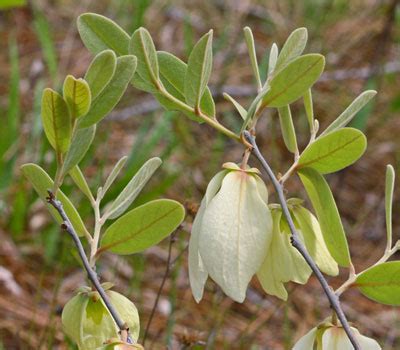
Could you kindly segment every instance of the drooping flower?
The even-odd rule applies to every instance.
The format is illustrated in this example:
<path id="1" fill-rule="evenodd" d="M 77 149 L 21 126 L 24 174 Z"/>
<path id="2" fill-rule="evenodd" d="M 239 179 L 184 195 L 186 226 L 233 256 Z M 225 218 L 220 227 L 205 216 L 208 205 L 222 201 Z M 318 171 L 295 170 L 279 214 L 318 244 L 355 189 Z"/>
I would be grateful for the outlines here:
<path id="1" fill-rule="evenodd" d="M 88 287 L 82 287 L 79 291 L 65 306 L 62 313 L 62 322 L 64 330 L 69 337 L 77 343 L 79 349 L 84 350 L 94 350 L 101 346 L 108 340 L 119 337 L 119 330 L 111 315 L 105 306 L 97 291 L 93 291 Z M 109 290 L 105 290 L 112 304 L 122 320 L 127 323 L 132 338 L 137 339 L 139 335 L 139 317 L 138 312 L 134 304 L 126 297 L 116 292 Z M 108 282 L 102 285 L 104 289 L 110 288 Z"/>
<path id="2" fill-rule="evenodd" d="M 254 168 L 243 170 L 233 163 L 225 163 L 223 171 L 219 172 L 210 182 L 192 227 L 192 232 L 189 244 L 189 275 L 192 292 L 197 303 L 201 300 L 205 283 L 209 275 L 222 289 L 229 296 L 236 301 L 244 302 L 247 287 L 252 277 L 259 269 L 264 259 L 271 240 L 272 226 L 272 220 L 270 211 L 268 207 L 268 192 L 264 183 L 258 175 L 259 171 Z"/>
<path id="3" fill-rule="evenodd" d="M 280 205 L 271 204 L 273 221 L 272 240 L 267 251 L 264 261 L 260 269 L 256 274 L 263 288 L 268 294 L 276 296 L 286 301 L 288 295 L 283 283 L 291 281 L 301 284 L 305 284 L 308 280 L 311 274 L 311 269 L 298 251 L 292 245 L 290 241 L 291 234 L 285 218 L 283 217 Z M 298 233 L 300 238 L 313 259 L 322 271 L 330 275 L 337 275 L 339 271 L 337 264 L 328 251 L 322 235 L 320 227 L 318 222 L 311 212 L 301 206 L 299 200 L 295 199 L 288 199 L 288 205 Z"/>
<path id="4" fill-rule="evenodd" d="M 355 350 L 342 326 L 334 325 L 329 322 L 325 322 L 314 328 L 301 338 L 298 341 L 294 346 L 292 350 L 311 350 L 315 349 L 322 350 Z M 378 350 L 382 349 L 378 343 L 373 339 L 360 334 L 360 332 L 352 326 L 351 329 L 362 350 Z"/>

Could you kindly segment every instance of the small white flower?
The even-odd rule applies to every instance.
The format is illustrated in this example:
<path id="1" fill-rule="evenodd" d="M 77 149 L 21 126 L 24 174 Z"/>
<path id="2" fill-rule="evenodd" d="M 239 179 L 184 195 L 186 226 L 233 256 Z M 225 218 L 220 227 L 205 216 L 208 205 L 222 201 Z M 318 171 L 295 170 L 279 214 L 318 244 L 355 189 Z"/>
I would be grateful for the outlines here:
<path id="1" fill-rule="evenodd" d="M 317 327 L 314 328 L 300 339 L 294 346 L 292 350 L 310 350 L 314 349 L 323 350 L 354 350 L 354 348 L 342 327 L 333 325 L 332 323 L 326 322 Z M 379 344 L 374 339 L 361 335 L 357 328 L 351 327 L 351 329 L 362 350 L 380 350 L 381 348 Z"/>
<path id="2" fill-rule="evenodd" d="M 258 170 L 253 168 L 246 170 L 241 169 L 235 164 L 226 162 L 224 170 L 215 175 L 208 186 L 205 196 L 193 224 L 189 247 L 189 276 L 193 295 L 197 303 L 201 300 L 205 283 L 208 275 L 221 287 L 226 294 L 239 303 L 244 301 L 247 287 L 252 277 L 259 269 L 264 259 L 271 240 L 272 224 L 271 214 L 267 204 L 268 194 L 266 186 L 257 174 Z"/>

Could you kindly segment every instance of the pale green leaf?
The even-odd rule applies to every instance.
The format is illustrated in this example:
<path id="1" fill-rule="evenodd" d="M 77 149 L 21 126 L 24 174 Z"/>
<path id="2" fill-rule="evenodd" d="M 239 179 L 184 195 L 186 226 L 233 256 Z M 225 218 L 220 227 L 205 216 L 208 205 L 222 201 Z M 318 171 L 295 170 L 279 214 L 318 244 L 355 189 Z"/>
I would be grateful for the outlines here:
<path id="1" fill-rule="evenodd" d="M 194 47 L 189 56 L 187 69 L 185 77 L 185 94 L 186 102 L 192 107 L 201 109 L 200 102 L 208 83 L 210 77 L 212 66 L 212 43 L 213 31 L 211 30 L 201 38 Z"/>
<path id="2" fill-rule="evenodd" d="M 105 215 L 108 219 L 113 219 L 121 215 L 131 204 L 136 198 L 154 173 L 161 164 L 162 162 L 160 158 L 155 157 L 150 159 L 143 165 L 126 186 L 118 196 L 107 211 Z"/>
<path id="3" fill-rule="evenodd" d="M 259 270 L 269 246 L 272 234 L 272 221 L 270 211 L 268 207 L 260 196 L 257 183 L 253 175 L 244 173 L 240 171 L 230 171 L 224 177 L 221 187 L 214 197 L 209 201 L 202 220 L 199 237 L 199 251 L 206 270 L 210 276 L 223 290 L 229 296 L 236 301 L 243 302 L 248 284 L 254 274 Z M 216 189 L 219 182 L 219 176 L 215 182 L 207 192 Z"/>
<path id="4" fill-rule="evenodd" d="M 71 119 L 67 105 L 63 98 L 56 92 L 48 88 L 43 91 L 42 100 L 42 105 L 41 114 L 44 131 L 51 146 L 55 149 L 57 153 L 64 154 L 69 148 L 72 130 Z"/>
<path id="5" fill-rule="evenodd" d="M 129 157 L 125 156 L 118 161 L 110 173 L 106 180 L 104 185 L 102 189 L 102 194 L 104 197 L 104 195 L 113 183 L 118 175 L 125 164 L 128 158 Z"/>
<path id="6" fill-rule="evenodd" d="M 96 131 L 96 125 L 87 128 L 81 129 L 77 129 L 74 134 L 72 138 L 70 148 L 69 148 L 64 160 L 61 173 L 64 177 L 75 165 L 79 164 L 79 163 L 87 152 L 94 138 Z"/>
<path id="7" fill-rule="evenodd" d="M 107 85 L 92 102 L 89 112 L 79 120 L 79 128 L 85 128 L 97 123 L 107 115 L 114 108 L 121 98 L 125 91 L 129 82 L 131 81 L 136 68 L 137 61 L 135 57 L 131 55 L 121 56 L 117 58 L 117 63 L 115 72 L 111 80 Z"/>
<path id="8" fill-rule="evenodd" d="M 21 170 L 24 176 L 28 179 L 39 196 L 46 204 L 50 212 L 60 225 L 63 221 L 61 217 L 54 207 L 47 203 L 46 199 L 48 196 L 48 190 L 54 188 L 54 182 L 46 172 L 38 165 L 32 163 L 28 163 L 21 166 Z M 79 236 L 89 235 L 81 218 L 78 212 L 74 206 L 61 190 L 58 190 L 57 195 L 57 199 L 61 201 L 65 212 L 69 218 L 75 230 Z"/>
<path id="9" fill-rule="evenodd" d="M 308 123 L 309 125 L 310 131 L 311 133 L 314 129 L 314 116 L 313 107 L 312 94 L 311 89 L 308 89 L 306 93 L 304 94 L 303 99 L 305 109 Z"/>
<path id="10" fill-rule="evenodd" d="M 354 285 L 359 288 L 359 289 L 364 295 L 373 300 L 380 303 L 389 305 L 400 306 L 400 261 L 392 261 L 384 263 L 372 267 L 361 273 L 357 278 Z"/>
<path id="11" fill-rule="evenodd" d="M 315 211 L 328 249 L 331 255 L 341 267 L 348 267 L 351 263 L 349 250 L 345 234 L 339 213 L 333 196 L 328 184 L 321 174 L 311 168 L 305 168 L 297 171 L 310 199 Z"/>
<path id="12" fill-rule="evenodd" d="M 368 90 L 359 95 L 347 108 L 341 115 L 337 118 L 323 131 L 319 137 L 325 135 L 343 127 L 347 125 L 362 108 L 378 93 L 374 90 Z"/>
<path id="13" fill-rule="evenodd" d="M 326 174 L 338 171 L 352 164 L 358 160 L 366 150 L 367 143 L 365 135 L 357 129 L 351 128 L 343 128 L 330 133 L 323 137 L 319 138 L 308 146 L 302 153 L 298 162 L 297 169 L 305 168 L 307 167 L 312 168 L 323 174 Z"/>
<path id="14" fill-rule="evenodd" d="M 145 83 L 157 91 L 159 87 L 159 72 L 157 56 L 155 46 L 150 34 L 146 29 L 141 27 L 134 32 L 130 40 L 129 52 L 137 57 L 138 62 L 137 73 Z"/>
<path id="15" fill-rule="evenodd" d="M 95 201 L 90 189 L 84 176 L 82 172 L 79 167 L 79 166 L 76 165 L 70 170 L 69 174 L 73 180 L 74 182 L 82 192 L 91 202 Z"/>
<path id="16" fill-rule="evenodd" d="M 166 52 L 161 51 L 157 52 L 159 67 L 160 78 L 164 86 L 169 93 L 179 100 L 185 103 L 184 91 L 185 85 L 185 78 L 187 67 L 186 63 L 185 63 L 175 56 Z M 182 112 L 189 117 L 194 120 L 201 123 L 203 121 L 193 113 L 191 113 L 177 104 L 165 98 L 162 94 L 156 93 L 155 96 L 162 105 L 169 110 L 177 110 Z M 207 87 L 201 101 L 200 106 L 203 113 L 210 117 L 215 117 L 215 105 L 209 88 Z"/>
<path id="17" fill-rule="evenodd" d="M 89 85 L 91 94 L 93 100 L 99 95 L 108 84 L 114 75 L 116 69 L 117 59 L 114 51 L 110 50 L 106 50 L 97 54 L 91 63 L 85 75 L 85 79 Z"/>
<path id="18" fill-rule="evenodd" d="M 166 199 L 152 201 L 147 203 L 128 212 L 111 225 L 104 234 L 99 252 L 108 251 L 121 255 L 132 254 L 142 251 L 156 244 L 169 235 L 180 225 L 183 220 L 185 215 L 185 211 L 182 205 L 178 202 Z"/>
<path id="19" fill-rule="evenodd" d="M 253 70 L 253 74 L 256 80 L 258 89 L 261 89 L 262 87 L 259 71 L 257 59 L 253 34 L 250 28 L 245 26 L 244 30 L 244 34 L 251 63 L 252 68 Z"/>
<path id="20" fill-rule="evenodd" d="M 323 56 L 318 54 L 308 54 L 299 57 L 290 62 L 287 66 L 277 73 L 270 82 L 270 89 L 267 94 L 263 97 L 263 105 L 270 107 L 281 107 L 290 104 L 298 99 L 305 94 L 310 87 L 315 83 L 323 72 L 325 60 Z"/>
<path id="21" fill-rule="evenodd" d="M 273 43 L 270 50 L 268 66 L 268 77 L 273 73 L 275 69 L 279 51 L 278 46 L 277 47 L 276 43 Z"/>
<path id="22" fill-rule="evenodd" d="M 247 113 L 247 112 L 244 107 L 240 104 L 232 97 L 228 94 L 227 93 L 223 93 L 223 97 L 227 100 L 231 102 L 235 107 L 239 114 L 242 118 L 244 120 L 246 119 Z"/>
<path id="23" fill-rule="evenodd" d="M 303 27 L 304 28 L 299 28 L 293 31 L 288 38 L 285 43 L 281 50 L 276 62 L 275 68 L 274 72 L 278 72 L 294 59 L 301 55 L 304 50 L 307 43 L 308 34 L 307 29 Z"/>
<path id="24" fill-rule="evenodd" d="M 298 152 L 297 140 L 295 131 L 292 118 L 290 107 L 289 105 L 282 107 L 278 108 L 280 124 L 281 129 L 283 138 L 286 146 L 289 151 L 294 154 Z"/>
<path id="25" fill-rule="evenodd" d="M 90 108 L 91 100 L 91 92 L 88 84 L 85 80 L 81 79 L 75 79 L 72 75 L 68 75 L 64 80 L 63 91 L 63 96 L 69 108 L 70 114 L 72 118 L 73 122 L 78 118 L 86 114 Z"/>
<path id="26" fill-rule="evenodd" d="M 249 124 L 251 124 L 254 118 L 256 112 L 260 106 L 261 104 L 262 99 L 268 94 L 270 90 L 270 86 L 267 84 L 265 84 L 261 91 L 258 94 L 251 104 L 247 112 L 246 118 L 245 119 L 242 125 L 241 132 L 243 132 Z"/>
<path id="27" fill-rule="evenodd" d="M 128 55 L 129 39 L 129 35 L 119 26 L 111 20 L 101 15 L 93 13 L 86 13 L 79 16 L 77 22 L 78 31 L 84 44 L 91 52 L 95 54 L 108 49 L 115 51 L 117 55 Z"/>
<path id="28" fill-rule="evenodd" d="M 387 237 L 388 247 L 391 248 L 392 242 L 392 215 L 393 197 L 395 178 L 395 173 L 394 169 L 392 165 L 387 165 L 386 169 L 385 190 L 385 207 L 386 221 L 386 225 Z"/>

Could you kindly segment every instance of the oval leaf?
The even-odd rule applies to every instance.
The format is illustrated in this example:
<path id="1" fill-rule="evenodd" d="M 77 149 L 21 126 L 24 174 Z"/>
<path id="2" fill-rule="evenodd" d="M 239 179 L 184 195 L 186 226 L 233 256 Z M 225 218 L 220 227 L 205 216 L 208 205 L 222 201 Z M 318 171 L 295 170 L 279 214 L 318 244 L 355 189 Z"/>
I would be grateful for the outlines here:
<path id="1" fill-rule="evenodd" d="M 159 72 L 157 56 L 155 46 L 150 34 L 146 29 L 141 27 L 136 30 L 133 34 L 130 40 L 129 48 L 129 52 L 137 57 L 138 62 L 137 73 L 141 77 L 142 81 L 152 89 L 158 90 L 159 86 Z"/>
<path id="2" fill-rule="evenodd" d="M 347 268 L 351 263 L 349 250 L 345 234 L 339 213 L 332 193 L 325 179 L 316 170 L 309 168 L 298 170 L 298 174 L 305 188 L 315 210 L 324 238 L 325 242 L 330 253 L 339 265 Z"/>
<path id="3" fill-rule="evenodd" d="M 392 165 L 387 165 L 386 171 L 385 192 L 385 206 L 387 238 L 387 247 L 390 249 L 392 245 L 392 213 L 393 197 L 395 177 L 395 173 L 394 169 Z"/>
<path id="4" fill-rule="evenodd" d="M 70 116 L 67 104 L 59 94 L 51 89 L 47 88 L 43 91 L 42 100 L 42 107 L 41 114 L 44 131 L 51 146 L 55 149 L 57 153 L 63 154 L 69 149 L 72 128 Z"/>
<path id="5" fill-rule="evenodd" d="M 263 105 L 271 107 L 282 107 L 292 103 L 305 94 L 310 87 L 315 83 L 323 72 L 325 61 L 323 56 L 318 54 L 307 54 L 299 57 L 295 59 L 279 72 L 276 75 L 270 82 L 270 89 L 267 94 L 263 97 Z"/>
<path id="6" fill-rule="evenodd" d="M 104 185 L 102 189 L 102 197 L 106 193 L 109 188 L 113 183 L 118 175 L 125 164 L 128 158 L 129 157 L 125 156 L 118 161 L 110 173 L 106 180 Z"/>
<path id="7" fill-rule="evenodd" d="M 129 35 L 119 26 L 111 20 L 103 16 L 93 13 L 86 13 L 79 16 L 77 22 L 78 31 L 85 46 L 92 52 L 96 54 L 104 50 L 110 49 L 114 51 L 119 55 L 128 55 L 129 39 Z"/>
<path id="8" fill-rule="evenodd" d="M 159 51 L 157 54 L 159 65 L 160 78 L 164 86 L 171 95 L 183 102 L 185 101 L 185 77 L 187 69 L 186 63 L 170 53 Z M 215 105 L 209 88 L 207 87 L 201 101 L 200 106 L 203 113 L 211 117 L 215 117 Z M 182 107 L 166 99 L 160 94 L 156 94 L 155 96 L 162 105 L 169 110 L 178 110 L 182 112 L 190 118 L 201 123 L 204 122 L 193 113 L 189 113 L 186 109 L 182 109 Z"/>
<path id="9" fill-rule="evenodd" d="M 114 76 L 108 84 L 92 102 L 89 112 L 79 120 L 79 128 L 86 128 L 97 123 L 107 115 L 115 106 L 120 100 L 126 89 L 128 84 L 132 78 L 136 68 L 137 61 L 135 57 L 131 55 L 121 56 L 117 58 L 117 64 Z"/>
<path id="10" fill-rule="evenodd" d="M 187 69 L 185 79 L 185 95 L 186 101 L 190 106 L 201 109 L 200 102 L 208 83 L 210 77 L 212 66 L 212 43 L 213 31 L 211 30 L 202 37 L 194 47 L 189 56 Z"/>
<path id="11" fill-rule="evenodd" d="M 362 293 L 369 298 L 380 303 L 389 305 L 400 306 L 400 261 L 391 261 L 374 266 L 361 273 L 357 278 L 354 285 L 357 286 Z"/>
<path id="12" fill-rule="evenodd" d="M 341 128 L 345 126 L 352 120 L 359 110 L 360 110 L 378 93 L 374 90 L 368 90 L 359 95 L 347 108 L 339 117 L 335 120 L 321 133 L 320 137 Z"/>
<path id="13" fill-rule="evenodd" d="M 359 130 L 352 128 L 343 128 L 321 138 L 320 138 L 308 146 L 302 153 L 299 159 L 297 168 L 299 169 L 307 167 L 312 168 L 323 174 L 327 174 L 338 171 L 356 162 L 362 155 L 365 152 L 367 143 L 365 135 Z"/>
<path id="14" fill-rule="evenodd" d="M 283 138 L 286 146 L 288 150 L 292 153 L 298 152 L 297 140 L 295 131 L 292 118 L 290 107 L 289 105 L 282 107 L 278 108 L 281 129 Z"/>
<path id="15" fill-rule="evenodd" d="M 65 79 L 63 87 L 63 95 L 64 99 L 67 103 L 73 122 L 77 118 L 81 117 L 87 113 L 90 107 L 91 101 L 91 92 L 88 84 L 85 80 L 81 79 L 75 79 L 72 75 L 68 75 Z"/>
<path id="16" fill-rule="evenodd" d="M 60 225 L 63 221 L 61 217 L 54 207 L 47 203 L 46 199 L 48 195 L 47 190 L 53 188 L 54 184 L 53 180 L 50 177 L 40 166 L 32 163 L 21 165 L 21 170 L 23 174 L 30 182 L 39 196 L 46 204 L 50 212 Z M 70 220 L 75 230 L 79 236 L 89 235 L 78 212 L 74 206 L 60 189 L 57 193 L 57 199 L 60 200 L 66 213 Z"/>
<path id="17" fill-rule="evenodd" d="M 162 162 L 160 158 L 154 157 L 156 158 L 152 158 L 145 163 L 134 176 L 127 185 L 118 196 L 112 204 L 110 208 L 105 215 L 108 219 L 113 219 L 121 215 L 131 204 L 136 198 L 154 173 L 161 164 Z"/>
<path id="18" fill-rule="evenodd" d="M 295 30 L 290 34 L 285 43 L 277 59 L 275 67 L 275 72 L 277 72 L 283 68 L 291 61 L 301 55 L 304 50 L 307 43 L 308 35 L 306 28 L 302 27 Z"/>
<path id="19" fill-rule="evenodd" d="M 92 99 L 95 99 L 100 93 L 108 84 L 114 75 L 116 68 L 117 59 L 114 51 L 110 50 L 105 50 L 96 55 L 92 61 L 85 75 L 85 79 L 89 85 L 91 93 Z"/>
<path id="20" fill-rule="evenodd" d="M 257 59 L 255 47 L 254 37 L 252 32 L 250 28 L 245 26 L 244 30 L 244 34 L 247 47 L 253 71 L 253 74 L 256 80 L 258 89 L 261 89 L 262 87 L 259 71 Z"/>
<path id="21" fill-rule="evenodd" d="M 96 125 L 90 126 L 92 127 L 81 129 L 77 129 L 74 134 L 72 138 L 70 147 L 65 157 L 62 169 L 62 176 L 65 176 L 73 167 L 79 163 L 87 152 L 94 138 L 96 130 Z"/>
<path id="22" fill-rule="evenodd" d="M 184 218 L 185 214 L 185 210 L 181 204 L 172 200 L 162 199 L 149 202 L 132 210 L 120 218 L 108 228 L 104 234 L 99 252 L 107 250 L 120 255 L 133 254 L 142 251 L 158 243 L 170 234 L 180 225 Z"/>
<path id="23" fill-rule="evenodd" d="M 95 200 L 93 196 L 85 178 L 82 172 L 78 166 L 76 166 L 71 169 L 69 173 L 74 182 L 86 197 L 94 204 Z"/>
<path id="24" fill-rule="evenodd" d="M 277 45 L 275 44 L 277 43 L 273 43 L 270 50 L 268 64 L 268 76 L 269 76 L 274 72 L 277 61 L 278 55 L 279 50 Z"/>

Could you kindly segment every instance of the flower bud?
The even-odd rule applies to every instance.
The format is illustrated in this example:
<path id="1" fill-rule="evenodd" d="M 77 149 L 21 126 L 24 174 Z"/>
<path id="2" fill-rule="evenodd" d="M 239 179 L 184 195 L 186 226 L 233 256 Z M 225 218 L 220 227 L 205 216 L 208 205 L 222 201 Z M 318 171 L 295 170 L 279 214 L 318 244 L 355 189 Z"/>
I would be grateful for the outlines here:
<path id="1" fill-rule="evenodd" d="M 300 339 L 298 341 L 294 346 L 292 350 L 309 350 L 313 349 L 326 350 L 355 350 L 342 326 L 334 325 L 329 322 L 325 322 L 314 328 Z M 374 339 L 361 335 L 357 328 L 351 327 L 353 333 L 362 350 L 380 350 L 381 348 L 379 344 Z"/>
<path id="2" fill-rule="evenodd" d="M 108 340 L 119 336 L 119 329 L 103 302 L 97 291 L 89 291 L 86 287 L 79 289 L 82 290 L 68 302 L 65 306 L 62 313 L 62 321 L 63 327 L 67 335 L 78 344 L 79 349 L 86 350 L 93 350 L 101 346 Z M 114 291 L 108 290 L 106 292 L 112 304 L 120 317 L 128 325 L 132 339 L 137 339 L 139 335 L 139 317 L 138 312 L 134 304 L 126 297 Z"/>
<path id="3" fill-rule="evenodd" d="M 267 205 L 268 195 L 266 186 L 258 175 L 259 171 L 254 168 L 243 170 L 233 163 L 225 163 L 224 170 L 215 175 L 208 185 L 206 193 L 193 224 L 189 247 L 189 276 L 193 295 L 197 302 L 201 300 L 205 283 L 208 275 L 221 287 L 226 294 L 236 301 L 243 302 L 248 284 L 252 277 L 259 269 L 263 261 L 271 239 L 272 221 L 270 211 Z"/>

